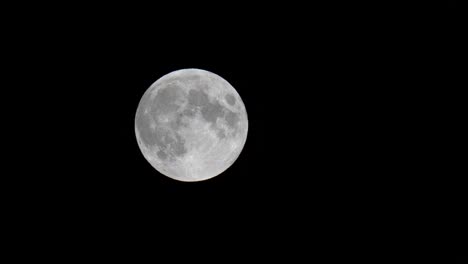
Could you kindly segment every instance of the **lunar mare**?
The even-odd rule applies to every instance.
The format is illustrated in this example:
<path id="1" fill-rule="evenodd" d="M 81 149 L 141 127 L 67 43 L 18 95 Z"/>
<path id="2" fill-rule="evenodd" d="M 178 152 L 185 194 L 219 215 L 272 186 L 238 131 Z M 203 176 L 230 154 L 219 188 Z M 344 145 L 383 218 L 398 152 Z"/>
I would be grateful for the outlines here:
<path id="1" fill-rule="evenodd" d="M 153 167 L 161 173 L 171 178 L 182 181 L 199 181 L 209 179 L 218 175 L 230 167 L 240 154 L 246 142 L 248 127 L 248 122 L 246 110 L 242 100 L 236 90 L 223 78 L 213 73 L 198 69 L 183 69 L 166 74 L 151 85 L 142 97 L 139 103 L 135 119 L 135 130 L 138 143 L 143 154 Z"/>

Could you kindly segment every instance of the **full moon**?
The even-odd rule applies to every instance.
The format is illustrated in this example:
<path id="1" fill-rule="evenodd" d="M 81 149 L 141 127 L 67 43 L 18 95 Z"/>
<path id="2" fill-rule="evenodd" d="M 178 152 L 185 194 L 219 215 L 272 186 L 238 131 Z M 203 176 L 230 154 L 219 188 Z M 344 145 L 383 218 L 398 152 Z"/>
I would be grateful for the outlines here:
<path id="1" fill-rule="evenodd" d="M 166 74 L 151 85 L 143 95 L 138 106 L 135 119 L 135 126 L 136 138 L 143 155 L 154 168 L 164 175 L 176 180 L 188 182 L 207 180 L 220 174 L 230 167 L 241 153 L 247 138 L 248 124 L 246 109 L 237 91 L 223 78 L 211 72 L 198 69 L 183 69 Z"/>

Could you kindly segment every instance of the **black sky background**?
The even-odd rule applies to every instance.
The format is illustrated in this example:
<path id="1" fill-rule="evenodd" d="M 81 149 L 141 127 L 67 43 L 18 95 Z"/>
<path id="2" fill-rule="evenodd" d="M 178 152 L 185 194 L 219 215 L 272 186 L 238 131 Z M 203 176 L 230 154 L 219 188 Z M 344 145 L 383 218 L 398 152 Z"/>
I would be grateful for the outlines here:
<path id="1" fill-rule="evenodd" d="M 436 173 L 440 165 L 421 157 L 437 146 L 427 144 L 426 122 L 438 117 L 440 107 L 432 99 L 438 96 L 442 106 L 446 99 L 439 92 L 440 83 L 447 80 L 448 73 L 432 67 L 449 58 L 457 18 L 451 1 L 448 5 L 436 4 L 414 9 L 397 6 L 342 5 L 338 4 L 301 6 L 276 4 L 261 7 L 237 4 L 177 6 L 156 4 L 149 6 L 75 6 L 51 7 L 51 15 L 36 15 L 37 19 L 9 21 L 19 29 L 11 31 L 21 41 L 12 44 L 21 56 L 11 67 L 25 70 L 34 82 L 17 80 L 14 87 L 26 87 L 28 122 L 34 142 L 27 148 L 34 158 L 16 166 L 22 190 L 29 194 L 10 199 L 23 203 L 22 211 L 36 220 L 29 231 L 45 237 L 44 225 L 58 231 L 57 239 L 82 238 L 88 243 L 126 245 L 129 240 L 149 246 L 159 242 L 170 243 L 200 243 L 200 236 L 208 240 L 208 246 L 223 246 L 225 239 L 242 241 L 244 250 L 260 256 L 292 244 L 295 252 L 308 252 L 311 247 L 341 244 L 346 248 L 372 247 L 372 241 L 411 241 L 434 235 L 426 233 L 423 219 L 434 207 L 447 211 L 438 194 L 447 192 L 444 185 L 436 191 L 432 187 L 440 179 L 420 172 L 421 166 Z M 243 152 L 228 170 L 211 180 L 195 183 L 176 182 L 158 173 L 143 157 L 135 139 L 134 116 L 141 96 L 152 83 L 165 74 L 183 68 L 199 68 L 214 72 L 232 84 L 243 99 L 249 117 L 249 133 Z M 433 46 L 439 47 L 443 52 L 434 54 Z M 452 104 L 450 110 L 457 111 L 457 105 Z"/>

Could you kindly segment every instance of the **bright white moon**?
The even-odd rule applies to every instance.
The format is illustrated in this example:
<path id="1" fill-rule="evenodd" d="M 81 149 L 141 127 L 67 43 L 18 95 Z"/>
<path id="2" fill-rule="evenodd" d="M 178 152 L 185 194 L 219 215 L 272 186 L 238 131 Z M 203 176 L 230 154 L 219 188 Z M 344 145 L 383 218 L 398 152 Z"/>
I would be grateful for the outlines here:
<path id="1" fill-rule="evenodd" d="M 199 181 L 209 179 L 218 175 L 231 166 L 240 154 L 246 141 L 248 128 L 248 121 L 245 107 L 238 93 L 226 80 L 215 74 L 204 70 L 194 69 L 185 69 L 172 72 L 162 77 L 150 86 L 143 96 L 139 104 L 135 119 L 136 136 L 142 153 L 153 167 L 161 173 L 171 178 L 182 181 Z"/>

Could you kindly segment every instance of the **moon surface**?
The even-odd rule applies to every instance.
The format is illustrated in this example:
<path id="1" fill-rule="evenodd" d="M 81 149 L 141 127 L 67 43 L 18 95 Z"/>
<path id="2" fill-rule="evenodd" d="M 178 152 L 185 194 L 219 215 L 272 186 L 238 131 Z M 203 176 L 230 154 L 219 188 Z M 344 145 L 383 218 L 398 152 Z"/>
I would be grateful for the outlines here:
<path id="1" fill-rule="evenodd" d="M 207 180 L 220 174 L 230 167 L 240 154 L 246 142 L 248 127 L 247 113 L 244 104 L 236 90 L 223 78 L 211 72 L 198 69 L 183 69 L 166 74 L 151 85 L 143 95 L 138 106 L 135 119 L 135 129 L 137 141 L 144 156 L 155 169 L 164 175 L 176 180 L 188 182 Z"/>

